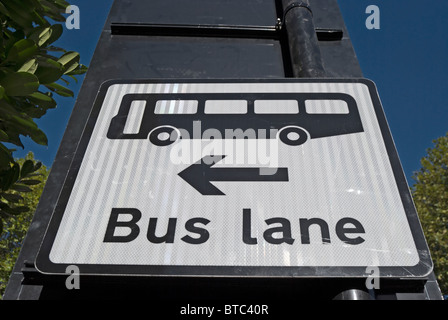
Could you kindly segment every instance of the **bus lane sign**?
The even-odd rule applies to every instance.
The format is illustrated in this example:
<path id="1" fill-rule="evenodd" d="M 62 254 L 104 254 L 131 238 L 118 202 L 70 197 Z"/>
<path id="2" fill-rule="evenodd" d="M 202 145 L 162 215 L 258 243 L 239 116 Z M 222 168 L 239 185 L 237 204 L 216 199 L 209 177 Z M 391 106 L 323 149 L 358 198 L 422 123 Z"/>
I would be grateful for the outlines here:
<path id="1" fill-rule="evenodd" d="M 81 274 L 150 276 L 319 277 L 364 276 L 367 267 L 378 267 L 382 275 L 390 277 L 425 276 L 432 270 L 429 253 L 374 83 L 365 79 L 209 80 L 111 80 L 101 86 L 36 261 L 36 267 L 42 273 L 63 274 L 68 265 L 77 265 Z"/>

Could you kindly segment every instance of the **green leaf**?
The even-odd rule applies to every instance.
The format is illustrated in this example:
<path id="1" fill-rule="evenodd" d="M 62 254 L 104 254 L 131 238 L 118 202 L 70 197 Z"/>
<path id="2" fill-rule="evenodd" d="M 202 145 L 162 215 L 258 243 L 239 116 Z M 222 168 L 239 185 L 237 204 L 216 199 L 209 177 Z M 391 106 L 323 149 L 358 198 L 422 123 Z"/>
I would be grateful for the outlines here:
<path id="1" fill-rule="evenodd" d="M 20 173 L 20 177 L 23 178 L 27 177 L 27 176 L 35 171 L 34 166 L 35 168 L 34 162 L 30 160 L 26 160 L 23 164 Z"/>
<path id="2" fill-rule="evenodd" d="M 43 84 L 47 84 L 55 82 L 62 76 L 64 72 L 61 64 L 58 62 L 50 58 L 49 58 L 42 60 L 38 61 L 38 67 L 35 73 L 35 74 L 38 78 L 40 83 Z"/>
<path id="3" fill-rule="evenodd" d="M 49 46 L 45 48 L 47 49 L 45 50 L 49 51 L 60 52 L 64 52 L 64 53 L 68 51 L 64 49 L 59 47 L 53 46 Z"/>
<path id="4" fill-rule="evenodd" d="M 24 147 L 20 139 L 20 134 L 22 134 L 18 132 L 17 128 L 13 127 L 14 128 L 9 128 L 8 126 L 8 136 L 9 140 L 8 141 L 4 141 L 13 144 L 22 148 L 23 149 Z M 11 149 L 11 152 L 13 152 L 13 149 Z"/>
<path id="5" fill-rule="evenodd" d="M 12 20 L 14 25 L 16 25 L 24 29 L 31 28 L 33 20 L 33 7 L 25 5 L 23 1 L 11 0 L 2 0 L 2 2 L 6 8 L 9 14 L 8 15 Z"/>
<path id="6" fill-rule="evenodd" d="M 47 146 L 48 144 L 48 139 L 44 132 L 41 130 L 37 128 L 37 130 L 36 130 L 29 135 L 31 139 L 35 142 L 40 145 Z"/>
<path id="7" fill-rule="evenodd" d="M 0 85 L 0 99 L 3 99 L 5 95 L 5 91 L 6 92 L 4 87 Z"/>
<path id="8" fill-rule="evenodd" d="M 4 193 L 2 193 L 1 196 L 9 202 L 16 203 L 17 203 L 24 200 L 24 198 L 18 194 Z"/>
<path id="9" fill-rule="evenodd" d="M 25 38 L 25 35 L 23 29 L 19 28 L 19 29 L 12 31 L 14 30 L 7 29 L 3 29 L 5 42 L 3 43 L 4 45 L 4 49 L 5 51 L 1 53 L 4 57 L 4 60 L 6 60 L 7 54 L 16 43 L 17 42 Z"/>
<path id="10" fill-rule="evenodd" d="M 37 53 L 37 49 L 38 49 L 34 41 L 33 41 L 29 39 L 21 39 L 15 43 L 9 51 L 7 57 L 7 61 L 11 62 L 15 62 L 18 66 L 20 66 L 26 61 L 30 59 Z"/>
<path id="11" fill-rule="evenodd" d="M 33 177 L 40 177 L 43 175 L 40 173 L 32 173 L 27 176 L 28 178 Z"/>
<path id="12" fill-rule="evenodd" d="M 28 192 L 32 192 L 32 189 L 24 185 L 20 184 L 15 184 L 10 188 L 12 189 L 19 192 L 23 192 L 27 193 Z"/>
<path id="13" fill-rule="evenodd" d="M 55 1 L 43 0 L 39 0 L 40 3 L 44 9 L 45 15 L 56 21 L 65 22 L 65 17 L 61 13 L 65 13 L 65 8 L 67 7 L 61 8 L 61 6 Z"/>
<path id="14" fill-rule="evenodd" d="M 78 79 L 76 77 L 72 75 L 67 74 L 65 74 L 76 82 L 74 83 L 78 83 Z"/>
<path id="15" fill-rule="evenodd" d="M 66 97 L 74 97 L 74 93 L 72 91 L 65 87 L 61 85 L 56 83 L 51 83 L 53 84 L 46 84 L 45 86 L 50 90 L 54 92 L 59 95 Z"/>
<path id="16" fill-rule="evenodd" d="M 37 91 L 30 95 L 28 97 L 30 101 L 38 105 L 47 108 L 45 109 L 51 108 L 55 108 L 57 104 L 55 100 L 48 94 L 45 94 Z"/>
<path id="17" fill-rule="evenodd" d="M 20 72 L 25 72 L 33 74 L 37 70 L 38 64 L 36 60 L 37 59 L 30 59 L 22 65 L 22 67 L 17 71 Z"/>
<path id="18" fill-rule="evenodd" d="M 9 16 L 10 14 L 6 7 L 0 2 L 0 13 L 4 14 L 5 16 Z"/>
<path id="19" fill-rule="evenodd" d="M 13 115 L 20 116 L 21 114 L 17 108 L 7 103 L 5 99 L 1 100 L 0 101 L 0 118 L 4 121 L 10 120 Z"/>
<path id="20" fill-rule="evenodd" d="M 20 172 L 20 166 L 16 163 L 14 161 L 13 165 L 4 171 L 1 172 L 0 187 L 3 191 L 5 191 L 9 189 L 16 183 L 19 178 Z"/>
<path id="21" fill-rule="evenodd" d="M 8 135 L 5 131 L 0 129 L 0 141 L 2 141 L 7 142 L 9 139 Z"/>
<path id="22" fill-rule="evenodd" d="M 19 133 L 23 135 L 28 136 L 35 142 L 41 145 L 47 145 L 48 141 L 46 136 L 44 132 L 38 128 L 37 124 L 33 120 L 32 118 L 24 114 L 20 115 L 21 116 L 14 115 L 10 117 L 7 121 L 4 122 L 8 124 L 8 134 L 11 139 L 10 132 L 15 133 L 13 132 Z"/>
<path id="23" fill-rule="evenodd" d="M 25 185 L 31 186 L 40 184 L 42 182 L 38 180 L 34 180 L 30 179 L 28 180 L 21 180 L 20 182 Z"/>
<path id="24" fill-rule="evenodd" d="M 9 214 L 14 215 L 14 216 L 19 215 L 30 210 L 30 208 L 26 206 L 21 206 L 19 207 L 12 207 L 2 208 L 2 210 Z"/>
<path id="25" fill-rule="evenodd" d="M 87 66 L 80 64 L 79 67 L 78 67 L 74 70 L 67 73 L 67 75 L 81 75 L 86 73 L 88 69 Z"/>
<path id="26" fill-rule="evenodd" d="M 41 162 L 37 162 L 34 167 L 34 171 L 36 171 L 40 169 L 42 167 L 42 163 Z"/>
<path id="27" fill-rule="evenodd" d="M 36 32 L 31 35 L 30 36 L 29 38 L 34 40 L 37 44 L 40 47 L 44 46 L 45 42 L 50 39 L 51 35 L 52 32 L 50 27 L 44 27 L 36 29 Z"/>
<path id="28" fill-rule="evenodd" d="M 10 150 L 3 145 L 3 143 L 0 143 L 0 172 L 4 172 L 4 171 L 9 169 L 10 165 L 10 163 L 14 161 Z M 2 183 L 0 183 L 0 188 L 2 188 Z M 0 181 L 2 180 L 0 177 Z"/>
<path id="29" fill-rule="evenodd" d="M 80 60 L 80 56 L 78 52 L 75 52 L 71 51 L 66 53 L 59 58 L 58 62 L 62 64 L 64 72 L 64 74 L 69 73 L 75 70 L 79 65 Z"/>
<path id="30" fill-rule="evenodd" d="M 70 84 L 70 82 L 66 79 L 63 77 L 60 78 L 60 79 L 65 85 L 69 86 Z"/>
<path id="31" fill-rule="evenodd" d="M 29 39 L 31 39 L 35 41 L 39 47 L 46 47 L 50 45 L 52 43 L 59 39 L 63 32 L 63 28 L 61 24 L 57 24 L 47 27 L 42 27 L 36 28 L 34 32 L 29 36 Z"/>
<path id="32" fill-rule="evenodd" d="M 7 74 L 0 79 L 0 84 L 4 89 L 6 94 L 10 96 L 25 96 L 31 94 L 37 90 L 39 86 L 39 82 L 38 78 L 34 75 L 30 73 L 24 72 L 16 72 Z"/>

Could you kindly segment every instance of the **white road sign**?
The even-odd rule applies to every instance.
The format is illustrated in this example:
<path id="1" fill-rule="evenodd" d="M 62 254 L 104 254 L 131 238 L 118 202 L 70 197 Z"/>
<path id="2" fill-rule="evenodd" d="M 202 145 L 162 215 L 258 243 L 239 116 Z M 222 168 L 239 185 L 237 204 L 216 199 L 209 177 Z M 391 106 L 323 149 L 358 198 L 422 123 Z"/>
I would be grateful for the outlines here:
<path id="1" fill-rule="evenodd" d="M 102 85 L 37 259 L 37 268 L 44 273 L 64 273 L 67 265 L 77 265 L 83 274 L 241 276 L 363 276 L 367 267 L 379 267 L 384 276 L 404 277 L 427 275 L 432 269 L 427 247 L 374 84 L 364 79 L 268 80 L 110 81 Z"/>

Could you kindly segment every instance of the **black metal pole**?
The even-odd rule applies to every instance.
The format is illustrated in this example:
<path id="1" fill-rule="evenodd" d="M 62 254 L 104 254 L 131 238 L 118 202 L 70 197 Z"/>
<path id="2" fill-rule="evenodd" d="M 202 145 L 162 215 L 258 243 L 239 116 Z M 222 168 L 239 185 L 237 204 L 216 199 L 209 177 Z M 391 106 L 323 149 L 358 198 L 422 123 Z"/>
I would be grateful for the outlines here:
<path id="1" fill-rule="evenodd" d="M 286 28 L 294 77 L 307 78 L 317 78 L 326 77 L 326 73 L 322 61 L 321 54 L 315 29 L 312 12 L 310 8 L 308 0 L 304 1 L 290 0 L 282 0 L 283 12 L 283 23 L 282 28 Z"/>

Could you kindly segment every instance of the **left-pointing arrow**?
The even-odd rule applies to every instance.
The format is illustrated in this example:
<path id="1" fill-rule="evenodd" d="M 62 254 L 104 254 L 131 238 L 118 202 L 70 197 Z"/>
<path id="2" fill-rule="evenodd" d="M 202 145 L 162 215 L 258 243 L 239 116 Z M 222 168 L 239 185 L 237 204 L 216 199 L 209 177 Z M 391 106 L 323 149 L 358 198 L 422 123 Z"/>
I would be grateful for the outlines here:
<path id="1" fill-rule="evenodd" d="M 274 168 L 269 168 L 269 172 L 273 171 L 272 174 L 266 175 L 261 174 L 265 168 L 249 167 L 246 168 L 242 167 L 234 168 L 212 167 L 217 163 L 227 156 L 222 155 L 218 156 L 206 156 L 199 161 L 193 164 L 178 174 L 183 179 L 199 192 L 203 195 L 226 195 L 211 183 L 211 181 L 234 181 L 238 182 L 249 181 L 266 181 L 268 182 L 289 181 L 288 176 L 288 168 L 276 168 L 272 170 Z"/>

